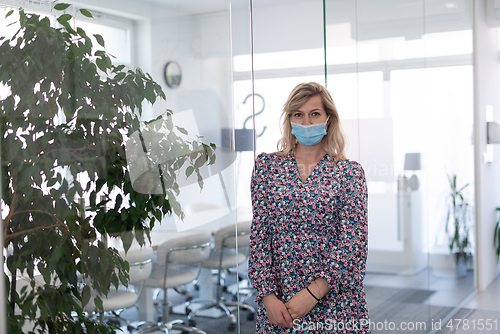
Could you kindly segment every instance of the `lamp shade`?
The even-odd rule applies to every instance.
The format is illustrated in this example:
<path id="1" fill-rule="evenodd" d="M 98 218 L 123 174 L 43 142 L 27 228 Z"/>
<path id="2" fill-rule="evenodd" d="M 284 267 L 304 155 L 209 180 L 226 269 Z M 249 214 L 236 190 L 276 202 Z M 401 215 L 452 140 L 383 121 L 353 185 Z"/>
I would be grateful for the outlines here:
<path id="1" fill-rule="evenodd" d="M 405 155 L 404 170 L 420 170 L 421 168 L 421 154 L 419 153 L 406 153 Z"/>

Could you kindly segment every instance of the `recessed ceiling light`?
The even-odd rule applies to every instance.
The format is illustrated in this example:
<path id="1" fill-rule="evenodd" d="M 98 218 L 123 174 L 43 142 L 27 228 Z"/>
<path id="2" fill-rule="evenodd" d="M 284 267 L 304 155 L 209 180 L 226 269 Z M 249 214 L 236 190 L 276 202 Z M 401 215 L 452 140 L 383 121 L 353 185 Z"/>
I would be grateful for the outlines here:
<path id="1" fill-rule="evenodd" d="M 458 7 L 456 3 L 454 3 L 448 2 L 450 3 L 445 3 L 445 7 L 450 9 L 454 9 Z"/>

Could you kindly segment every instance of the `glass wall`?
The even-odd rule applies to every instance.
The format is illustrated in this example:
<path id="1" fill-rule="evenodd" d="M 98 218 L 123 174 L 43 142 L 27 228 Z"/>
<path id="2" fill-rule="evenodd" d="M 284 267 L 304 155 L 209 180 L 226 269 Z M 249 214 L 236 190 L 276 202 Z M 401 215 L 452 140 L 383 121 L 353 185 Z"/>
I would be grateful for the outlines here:
<path id="1" fill-rule="evenodd" d="M 256 127 L 256 153 L 275 151 L 280 134 L 279 124 L 282 107 L 291 89 L 299 82 L 314 81 L 326 84 L 333 97 L 349 140 L 348 157 L 361 163 L 367 176 L 369 196 L 369 249 L 365 284 L 371 321 L 375 332 L 391 331 L 384 322 L 393 323 L 396 329 L 407 323 L 413 333 L 426 333 L 474 290 L 472 264 L 474 244 L 473 193 L 472 117 L 473 113 L 472 64 L 472 11 L 470 3 L 462 1 L 331 1 L 322 2 L 290 1 L 285 4 L 254 1 L 253 27 L 254 31 L 254 84 L 256 96 Z M 237 87 L 251 84 L 250 69 L 238 65 L 238 61 L 245 58 L 235 55 L 235 97 L 238 91 Z M 457 233 L 461 248 L 454 241 L 453 209 L 463 212 L 463 225 Z M 450 209 L 450 194 L 459 190 L 465 201 Z M 455 253 L 460 253 L 465 263 L 457 262 Z M 323 4 L 326 11 L 323 18 Z"/>
<path id="2" fill-rule="evenodd" d="M 249 184 L 237 183 L 239 179 L 249 180 L 252 168 L 253 146 L 252 97 L 238 110 L 234 110 L 233 53 L 248 54 L 250 50 L 250 9 L 248 1 L 201 2 L 171 1 L 163 3 L 144 1 L 122 1 L 118 4 L 104 1 L 84 1 L 67 5 L 42 2 L 3 2 L 0 36 L 13 39 L 2 46 L 2 133 L 3 191 L 2 214 L 6 233 L 4 270 L 7 281 L 9 332 L 27 331 L 34 326 L 72 334 L 82 325 L 89 330 L 100 322 L 120 327 L 124 332 L 168 328 L 175 333 L 190 329 L 167 321 L 180 319 L 185 326 L 195 326 L 208 333 L 239 332 L 240 323 L 254 327 L 254 309 L 244 302 L 253 299 L 245 278 L 251 212 L 249 198 Z M 21 14 L 15 9 L 19 4 L 26 10 Z M 248 66 L 249 59 L 243 59 L 239 65 Z M 29 321 L 40 316 L 39 322 Z"/>
<path id="3" fill-rule="evenodd" d="M 347 157 L 363 165 L 368 185 L 368 258 L 365 285 L 373 334 L 400 330 L 410 333 L 427 333 L 473 291 L 472 255 L 474 249 L 472 107 L 472 10 L 470 1 L 382 0 L 280 0 L 154 1 L 124 0 L 119 3 L 91 0 L 54 7 L 50 2 L 1 1 L 0 36 L 17 37 L 1 47 L 0 95 L 2 112 L 2 218 L 4 222 L 4 271 L 7 284 L 9 332 L 27 331 L 35 323 L 19 319 L 42 318 L 42 327 L 56 323 L 67 332 L 84 322 L 87 328 L 101 322 L 114 324 L 126 332 L 144 329 L 176 319 L 209 333 L 255 333 L 254 292 L 246 281 L 248 236 L 252 216 L 250 182 L 255 157 L 262 152 L 275 152 L 281 135 L 281 111 L 289 93 L 300 82 L 315 81 L 327 86 L 333 97 L 348 139 Z M 18 31 L 28 21 L 15 10 L 20 6 L 41 17 Z M 450 193 L 465 199 L 450 206 Z M 455 232 L 455 215 L 463 225 Z M 59 34 L 48 27 L 64 30 L 70 34 Z M 120 317 L 106 311 L 121 310 Z"/>
<path id="4" fill-rule="evenodd" d="M 356 69 L 349 74 L 345 73 L 345 62 L 328 57 L 328 83 L 334 97 L 338 95 L 338 106 L 342 113 L 346 110 L 343 123 L 350 140 L 349 156 L 362 164 L 367 176 L 369 195 L 369 251 L 365 283 L 371 320 L 375 332 L 384 332 L 391 328 L 381 324 L 387 321 L 400 329 L 404 326 L 414 333 L 427 333 L 474 289 L 471 256 L 473 249 L 473 146 L 471 141 L 473 109 L 472 68 L 472 11 L 469 2 L 432 1 L 356 1 L 350 8 L 340 1 L 327 1 L 327 53 L 335 54 L 348 49 L 353 58 L 349 61 Z M 450 217 L 450 192 L 460 190 L 469 206 L 464 211 L 465 228 L 458 231 L 459 242 L 468 241 L 463 250 L 467 261 L 463 269 L 457 264 L 454 253 L 458 251 L 457 245 L 450 246 L 455 230 Z M 456 181 L 455 190 L 450 187 Z"/>

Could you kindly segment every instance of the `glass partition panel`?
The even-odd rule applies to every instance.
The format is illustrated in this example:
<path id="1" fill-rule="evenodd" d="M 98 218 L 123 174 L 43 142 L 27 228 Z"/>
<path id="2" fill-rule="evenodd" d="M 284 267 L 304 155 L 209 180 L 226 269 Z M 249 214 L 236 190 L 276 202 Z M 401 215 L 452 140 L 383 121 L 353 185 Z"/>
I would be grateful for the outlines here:
<path id="1" fill-rule="evenodd" d="M 11 304 L 9 334 L 35 327 L 47 328 L 57 324 L 60 332 L 75 333 L 75 327 L 84 326 L 87 330 L 99 323 L 120 327 L 124 332 L 161 331 L 167 328 L 182 332 L 196 327 L 208 333 L 239 332 L 239 314 L 253 327 L 254 309 L 247 303 L 253 291 L 244 284 L 251 214 L 249 195 L 249 181 L 253 159 L 253 144 L 252 99 L 239 109 L 233 97 L 233 54 L 249 55 L 250 46 L 250 7 L 248 1 L 174 1 L 160 2 L 128 0 L 119 2 L 85 1 L 62 4 L 23 2 L 25 14 L 15 11 L 7 20 L 19 21 L 21 25 L 6 27 L 2 18 L 1 36 L 16 37 L 2 47 L 2 134 L 3 190 L 2 215 L 7 230 L 5 271 L 9 282 L 9 302 L 18 294 L 18 302 Z M 35 306 L 27 306 L 32 299 L 39 301 Z M 40 316 L 39 322 L 28 321 Z M 8 0 L 4 5 L 17 5 Z M 247 66 L 245 58 L 239 65 Z M 254 92 L 246 89 L 245 96 Z"/>
<path id="2" fill-rule="evenodd" d="M 337 104 L 342 121 L 349 138 L 348 157 L 361 162 L 366 174 L 369 194 L 368 219 L 369 250 L 365 282 L 372 332 L 383 333 L 392 330 L 408 330 L 413 333 L 428 333 L 473 291 L 472 254 L 474 249 L 472 231 L 473 178 L 471 128 L 473 104 L 471 57 L 472 49 L 472 14 L 470 5 L 459 1 L 354 1 L 349 4 L 342 1 L 328 0 L 327 5 L 327 45 L 328 85 Z M 456 245 L 450 248 L 454 233 L 453 221 L 446 215 L 454 210 L 450 206 L 450 181 L 456 177 L 456 191 L 465 186 L 461 192 L 464 196 L 462 228 L 458 231 L 460 241 L 470 240 L 464 250 L 466 261 L 465 267 L 455 260 Z M 452 109 L 456 121 L 452 127 L 447 126 Z M 388 328 L 386 322 L 395 328 Z"/>

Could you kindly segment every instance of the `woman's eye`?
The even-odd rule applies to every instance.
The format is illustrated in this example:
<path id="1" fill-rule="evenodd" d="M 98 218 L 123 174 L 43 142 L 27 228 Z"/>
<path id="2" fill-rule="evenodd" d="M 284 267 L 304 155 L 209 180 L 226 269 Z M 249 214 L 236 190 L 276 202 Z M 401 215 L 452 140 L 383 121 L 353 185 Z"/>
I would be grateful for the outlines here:
<path id="1" fill-rule="evenodd" d="M 303 115 L 300 113 L 296 113 L 295 112 L 294 117 L 300 117 Z"/>

